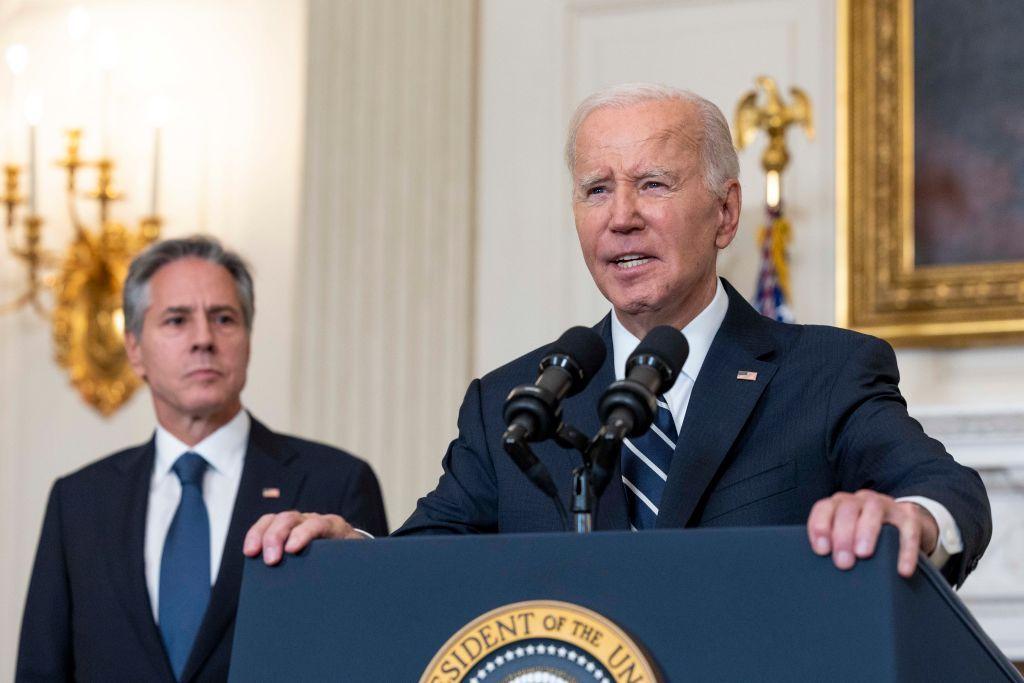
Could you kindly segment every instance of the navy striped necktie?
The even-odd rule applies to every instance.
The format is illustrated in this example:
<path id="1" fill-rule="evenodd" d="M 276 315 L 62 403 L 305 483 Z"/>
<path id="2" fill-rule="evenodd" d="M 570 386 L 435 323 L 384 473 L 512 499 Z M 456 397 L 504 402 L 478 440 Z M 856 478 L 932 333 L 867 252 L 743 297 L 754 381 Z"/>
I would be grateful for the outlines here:
<path id="1" fill-rule="evenodd" d="M 640 437 L 624 439 L 621 453 L 622 461 L 622 479 L 627 501 L 630 522 L 633 530 L 650 529 L 655 527 L 671 461 L 678 437 L 673 417 L 663 396 L 659 396 L 657 413 L 649 430 Z"/>
<path id="2" fill-rule="evenodd" d="M 181 499 L 165 540 L 161 561 L 158 600 L 159 626 L 168 656 L 176 679 L 180 679 L 205 613 L 211 592 L 210 573 L 210 532 L 208 515 L 202 494 L 202 482 L 208 463 L 198 453 L 186 452 L 178 458 L 172 469 L 181 482 Z"/>

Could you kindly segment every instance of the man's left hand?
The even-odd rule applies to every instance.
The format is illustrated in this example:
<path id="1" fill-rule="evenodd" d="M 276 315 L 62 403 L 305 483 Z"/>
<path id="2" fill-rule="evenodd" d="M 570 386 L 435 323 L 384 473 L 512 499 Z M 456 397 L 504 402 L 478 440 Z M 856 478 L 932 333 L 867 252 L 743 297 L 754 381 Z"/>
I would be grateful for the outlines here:
<path id="1" fill-rule="evenodd" d="M 817 502 L 812 509 L 807 522 L 808 535 L 814 552 L 822 556 L 830 554 L 836 567 L 844 570 L 852 568 L 858 560 L 873 556 L 882 524 L 890 524 L 899 530 L 898 574 L 908 579 L 914 573 L 919 552 L 931 554 L 938 540 L 938 526 L 934 518 L 923 508 L 913 502 L 898 502 L 891 497 L 871 490 L 863 489 L 854 493 L 840 492 Z"/>

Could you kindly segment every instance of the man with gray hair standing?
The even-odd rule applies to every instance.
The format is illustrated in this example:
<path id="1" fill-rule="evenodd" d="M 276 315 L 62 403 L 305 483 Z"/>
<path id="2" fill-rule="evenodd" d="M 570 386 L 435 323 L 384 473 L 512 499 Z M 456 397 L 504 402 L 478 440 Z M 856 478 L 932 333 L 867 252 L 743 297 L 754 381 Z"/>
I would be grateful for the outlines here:
<path id="1" fill-rule="evenodd" d="M 692 93 L 655 84 L 631 84 L 605 89 L 583 100 L 572 119 L 565 155 L 572 178 L 572 204 L 581 252 L 596 285 L 613 309 L 595 328 L 611 353 L 588 387 L 562 403 L 564 420 L 593 435 L 599 426 L 595 409 L 602 391 L 612 380 L 624 378 L 626 360 L 649 331 L 664 324 L 682 331 L 690 350 L 675 386 L 658 398 L 656 430 L 624 444 L 614 480 L 598 501 L 596 529 L 806 525 L 810 548 L 844 570 L 873 554 L 882 524 L 894 525 L 900 534 L 899 575 L 911 576 L 921 551 L 957 586 L 976 565 L 991 536 L 991 517 L 985 488 L 976 472 L 960 465 L 910 417 L 898 388 L 898 372 L 892 348 L 882 340 L 837 328 L 782 324 L 759 315 L 717 272 L 717 255 L 736 237 L 741 207 L 738 162 L 725 118 L 714 104 Z M 396 534 L 556 531 L 563 526 L 554 508 L 502 450 L 503 404 L 512 387 L 533 382 L 544 350 L 540 348 L 472 382 L 459 415 L 459 433 L 443 460 L 444 475 Z M 355 537 L 345 519 L 329 516 L 264 519 L 246 537 L 245 552 L 275 563 L 283 551 L 298 551 L 310 537 Z M 562 500 L 571 500 L 571 471 L 580 457 L 554 442 L 537 443 L 535 453 L 561 485 Z"/>
<path id="2" fill-rule="evenodd" d="M 56 481 L 50 495 L 23 618 L 16 680 L 226 681 L 243 560 L 241 549 L 244 532 L 262 516 L 294 508 L 341 515 L 373 534 L 388 533 L 378 482 L 368 464 L 335 448 L 272 432 L 243 409 L 240 396 L 246 380 L 254 309 L 253 281 L 242 259 L 209 237 L 196 237 L 155 243 L 133 260 L 124 287 L 125 342 L 131 365 L 149 386 L 158 425 L 149 442 L 116 453 Z"/>

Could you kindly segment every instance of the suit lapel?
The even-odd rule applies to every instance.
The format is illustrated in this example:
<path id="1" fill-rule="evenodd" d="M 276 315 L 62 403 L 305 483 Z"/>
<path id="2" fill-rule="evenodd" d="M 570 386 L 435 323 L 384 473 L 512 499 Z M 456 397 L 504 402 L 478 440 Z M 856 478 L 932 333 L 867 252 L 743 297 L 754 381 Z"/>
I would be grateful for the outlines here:
<path id="1" fill-rule="evenodd" d="M 659 528 L 682 527 L 688 525 L 708 487 L 778 367 L 763 359 L 773 353 L 774 347 L 768 328 L 769 322 L 754 311 L 730 285 L 723 280 L 730 299 L 728 312 L 703 364 L 694 387 L 670 468 L 657 522 Z M 738 379 L 737 374 L 743 371 L 756 372 L 755 380 Z"/>
<path id="2" fill-rule="evenodd" d="M 245 534 L 251 525 L 263 514 L 292 509 L 295 505 L 304 476 L 301 472 L 288 468 L 288 463 L 294 456 L 281 447 L 279 439 L 268 428 L 252 418 L 246 457 L 216 582 L 212 589 L 210 602 L 182 677 L 182 681 L 188 681 L 194 677 L 225 635 L 234 620 L 244 565 L 244 557 L 241 551 Z M 279 489 L 280 498 L 265 498 L 262 492 L 269 487 Z"/>
<path id="3" fill-rule="evenodd" d="M 148 496 L 155 455 L 154 439 L 152 439 L 122 459 L 118 465 L 121 476 L 112 482 L 107 496 L 96 504 L 103 505 L 103 528 L 107 530 L 103 537 L 107 546 L 105 554 L 108 559 L 118 598 L 133 624 L 144 650 L 154 665 L 155 670 L 165 670 L 167 680 L 173 680 L 173 674 L 166 656 L 159 631 L 154 619 L 145 576 L 144 551 Z"/>

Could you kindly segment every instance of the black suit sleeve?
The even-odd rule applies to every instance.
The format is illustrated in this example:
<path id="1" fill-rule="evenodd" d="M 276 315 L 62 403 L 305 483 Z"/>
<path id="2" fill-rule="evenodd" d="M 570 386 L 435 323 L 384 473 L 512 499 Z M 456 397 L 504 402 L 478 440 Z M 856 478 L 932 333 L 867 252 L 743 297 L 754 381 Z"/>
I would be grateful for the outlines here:
<path id="1" fill-rule="evenodd" d="M 485 439 L 486 432 L 483 419 L 480 383 L 478 379 L 470 384 L 459 413 L 458 424 L 459 436 L 450 444 L 442 463 L 443 473 L 435 489 L 419 500 L 413 514 L 394 535 L 462 533 L 486 533 L 498 531 L 497 516 L 497 490 L 496 477 Z"/>
<path id="2" fill-rule="evenodd" d="M 340 505 L 340 514 L 353 526 L 377 537 L 388 535 L 388 529 L 382 496 L 378 481 L 369 465 L 359 460 L 355 473 L 349 477 L 349 485 L 345 492 Z"/>
<path id="3" fill-rule="evenodd" d="M 64 550 L 60 503 L 60 479 L 51 490 L 47 506 L 40 540 L 31 577 L 22 623 L 15 680 L 19 682 L 44 681 L 69 681 L 73 679 L 74 667 L 72 649 L 70 619 L 70 594 Z"/>
<path id="4" fill-rule="evenodd" d="M 942 570 L 948 581 L 958 586 L 976 565 L 991 537 L 991 514 L 987 493 L 976 471 L 956 463 L 940 442 L 927 436 L 918 422 L 908 415 L 905 401 L 898 389 L 899 378 L 895 355 L 887 342 L 867 336 L 851 353 L 832 387 L 829 402 L 829 426 L 826 444 L 841 490 L 872 489 L 894 497 L 923 496 L 941 503 L 951 514 L 960 530 L 964 545 L 963 552 L 951 556 Z"/>

